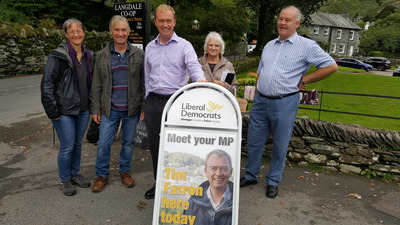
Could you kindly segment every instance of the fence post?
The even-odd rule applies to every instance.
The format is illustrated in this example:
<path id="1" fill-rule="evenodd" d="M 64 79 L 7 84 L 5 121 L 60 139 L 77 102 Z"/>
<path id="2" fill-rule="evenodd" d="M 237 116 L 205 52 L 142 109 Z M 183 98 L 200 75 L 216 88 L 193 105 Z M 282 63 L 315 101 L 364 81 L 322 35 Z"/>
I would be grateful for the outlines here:
<path id="1" fill-rule="evenodd" d="M 320 104 L 319 111 L 318 122 L 320 119 L 321 109 L 322 105 L 323 93 L 323 88 L 321 91 L 321 99 Z"/>

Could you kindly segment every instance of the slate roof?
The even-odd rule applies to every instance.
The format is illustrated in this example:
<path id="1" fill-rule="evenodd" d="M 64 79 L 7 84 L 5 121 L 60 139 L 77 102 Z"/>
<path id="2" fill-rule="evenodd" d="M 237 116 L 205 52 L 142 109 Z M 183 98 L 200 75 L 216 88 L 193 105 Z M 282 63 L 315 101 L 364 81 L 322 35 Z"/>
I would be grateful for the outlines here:
<path id="1" fill-rule="evenodd" d="M 310 23 L 313 25 L 327 26 L 331 27 L 344 28 L 350 29 L 361 30 L 362 29 L 353 22 L 339 14 L 334 14 L 319 12 L 318 12 L 311 15 L 312 22 Z"/>

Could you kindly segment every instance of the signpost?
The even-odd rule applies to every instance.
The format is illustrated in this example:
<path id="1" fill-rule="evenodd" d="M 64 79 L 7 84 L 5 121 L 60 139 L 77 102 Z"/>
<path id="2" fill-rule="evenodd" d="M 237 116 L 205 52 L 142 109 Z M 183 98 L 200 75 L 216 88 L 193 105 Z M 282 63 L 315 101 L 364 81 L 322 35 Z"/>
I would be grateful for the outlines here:
<path id="1" fill-rule="evenodd" d="M 130 28 L 130 34 L 128 38 L 129 42 L 133 45 L 139 48 L 144 50 L 145 28 L 145 2 L 133 2 L 135 3 L 130 3 L 114 4 L 114 9 L 117 15 L 120 15 L 124 17 L 128 20 Z"/>
<path id="2" fill-rule="evenodd" d="M 153 225 L 166 224 L 207 224 L 210 220 L 218 224 L 237 224 L 238 220 L 241 137 L 242 122 L 240 109 L 235 97 L 226 89 L 218 85 L 210 83 L 193 83 L 178 90 L 169 100 L 164 109 L 161 128 L 157 180 L 153 216 Z M 224 190 L 224 203 L 218 208 L 214 209 L 208 198 L 215 188 L 219 190 Z M 217 160 L 213 161 L 207 160 L 208 166 L 206 166 L 206 156 Z"/>

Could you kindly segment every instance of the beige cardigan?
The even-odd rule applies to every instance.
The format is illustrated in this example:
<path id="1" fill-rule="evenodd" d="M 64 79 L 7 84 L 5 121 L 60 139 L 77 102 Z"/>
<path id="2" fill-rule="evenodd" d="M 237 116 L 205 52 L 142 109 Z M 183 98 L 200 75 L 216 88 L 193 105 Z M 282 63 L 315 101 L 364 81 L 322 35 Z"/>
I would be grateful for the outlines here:
<path id="1" fill-rule="evenodd" d="M 234 68 L 231 62 L 228 61 L 225 57 L 221 56 L 221 60 L 217 63 L 212 73 L 208 63 L 207 62 L 207 56 L 205 55 L 203 56 L 199 58 L 199 62 L 201 65 L 204 72 L 205 79 L 209 82 L 213 82 L 213 80 L 221 80 L 221 78 L 223 71 L 228 70 L 233 71 L 234 73 Z M 236 76 L 235 76 L 233 80 L 231 85 L 225 82 L 225 88 L 231 92 L 234 96 L 236 94 L 238 87 Z M 189 83 L 193 83 L 191 79 L 189 79 Z"/>

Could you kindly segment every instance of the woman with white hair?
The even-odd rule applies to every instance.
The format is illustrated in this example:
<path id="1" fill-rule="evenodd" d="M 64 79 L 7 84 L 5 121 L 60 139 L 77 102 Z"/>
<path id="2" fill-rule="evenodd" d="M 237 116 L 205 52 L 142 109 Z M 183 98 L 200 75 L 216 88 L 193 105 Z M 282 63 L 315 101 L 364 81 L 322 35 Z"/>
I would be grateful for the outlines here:
<path id="1" fill-rule="evenodd" d="M 235 75 L 231 84 L 221 81 L 221 76 L 225 73 L 235 73 L 234 68 L 231 62 L 223 56 L 225 48 L 225 44 L 221 36 L 216 32 L 210 32 L 207 36 L 205 41 L 204 48 L 204 56 L 199 58 L 199 62 L 202 66 L 203 72 L 204 70 L 204 75 L 208 82 L 212 82 L 222 86 L 228 90 L 235 95 L 238 87 L 238 84 Z M 191 83 L 191 80 L 188 82 Z"/>

